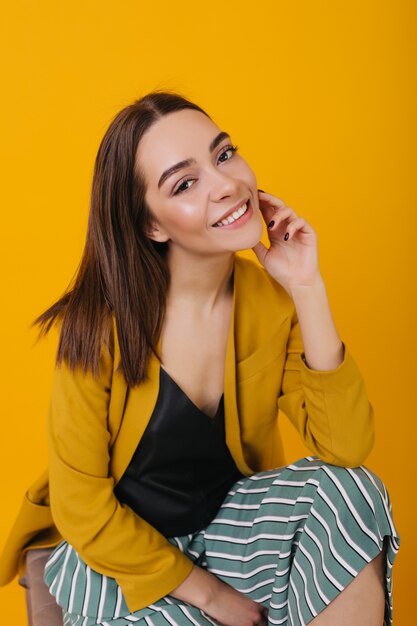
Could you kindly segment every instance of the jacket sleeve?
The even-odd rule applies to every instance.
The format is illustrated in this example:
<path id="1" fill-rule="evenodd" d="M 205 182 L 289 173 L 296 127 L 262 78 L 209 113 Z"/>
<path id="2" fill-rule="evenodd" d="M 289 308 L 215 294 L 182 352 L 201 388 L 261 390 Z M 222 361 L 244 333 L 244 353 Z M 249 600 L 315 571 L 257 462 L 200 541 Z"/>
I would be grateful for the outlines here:
<path id="1" fill-rule="evenodd" d="M 344 356 L 342 363 L 336 369 L 320 371 L 309 368 L 306 364 L 299 321 L 294 307 L 292 316 L 281 390 L 278 400 L 278 406 L 290 420 L 300 434 L 303 441 L 312 453 L 328 463 L 348 467 L 355 467 L 363 463 L 374 445 L 374 410 L 368 399 L 364 380 L 358 367 L 343 340 Z"/>
<path id="2" fill-rule="evenodd" d="M 95 571 L 116 579 L 121 588 L 130 611 L 140 610 L 168 593 L 185 580 L 193 566 L 193 562 L 161 534 L 126 505 L 119 503 L 113 492 L 114 480 L 109 471 L 109 450 L 110 434 L 107 426 L 113 364 L 113 360 L 108 348 L 103 346 L 100 362 L 99 376 L 94 378 L 90 371 L 85 375 L 81 367 L 73 372 L 65 363 L 55 368 L 48 417 L 48 436 L 51 509 L 54 522 L 64 539 L 73 546 L 83 560 Z"/>

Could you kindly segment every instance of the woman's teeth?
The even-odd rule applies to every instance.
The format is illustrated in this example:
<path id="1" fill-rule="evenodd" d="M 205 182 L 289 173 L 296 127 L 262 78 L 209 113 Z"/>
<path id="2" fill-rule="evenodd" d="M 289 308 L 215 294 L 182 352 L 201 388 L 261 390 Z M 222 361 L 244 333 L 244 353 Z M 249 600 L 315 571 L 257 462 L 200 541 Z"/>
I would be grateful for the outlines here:
<path id="1" fill-rule="evenodd" d="M 220 226 L 220 227 L 224 225 L 230 224 L 235 221 L 240 217 L 247 211 L 248 207 L 247 203 L 246 203 L 236 211 L 226 218 L 221 221 L 216 223 L 215 226 Z"/>

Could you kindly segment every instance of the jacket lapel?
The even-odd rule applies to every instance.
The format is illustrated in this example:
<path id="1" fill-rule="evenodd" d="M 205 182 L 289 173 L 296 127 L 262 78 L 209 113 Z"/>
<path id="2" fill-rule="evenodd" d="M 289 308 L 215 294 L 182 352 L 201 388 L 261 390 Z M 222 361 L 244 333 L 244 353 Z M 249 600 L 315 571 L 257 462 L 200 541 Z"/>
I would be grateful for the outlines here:
<path id="1" fill-rule="evenodd" d="M 226 352 L 224 386 L 225 424 L 226 432 L 226 443 L 240 471 L 244 474 L 249 474 L 254 473 L 247 464 L 244 458 L 240 434 L 240 426 L 237 402 L 236 359 L 236 343 L 235 330 L 236 326 L 235 319 L 239 312 L 238 299 L 238 295 L 242 287 L 242 269 L 239 262 L 239 258 L 235 255 L 233 279 L 233 305 Z"/>
<path id="2" fill-rule="evenodd" d="M 155 355 L 151 353 L 148 366 L 148 378 L 138 386 L 127 389 L 127 396 L 123 411 L 119 416 L 120 429 L 113 446 L 111 457 L 111 472 L 117 483 L 123 475 L 149 422 L 151 416 L 156 403 L 159 391 L 159 385 L 160 367 L 159 362 Z M 160 341 L 158 344 L 158 353 L 160 350 Z"/>

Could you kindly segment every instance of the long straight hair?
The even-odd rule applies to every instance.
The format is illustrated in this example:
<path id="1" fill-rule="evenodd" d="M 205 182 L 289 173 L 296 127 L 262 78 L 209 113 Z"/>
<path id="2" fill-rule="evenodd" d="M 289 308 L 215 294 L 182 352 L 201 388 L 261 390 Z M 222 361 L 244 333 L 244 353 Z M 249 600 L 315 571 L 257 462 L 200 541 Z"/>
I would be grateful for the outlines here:
<path id="1" fill-rule="evenodd" d="M 177 93 L 155 90 L 121 110 L 113 119 L 100 144 L 95 163 L 85 246 L 77 272 L 62 296 L 32 322 L 32 326 L 39 325 L 39 337 L 46 335 L 55 323 L 61 324 L 56 359 L 58 365 L 65 359 L 71 369 L 81 366 L 85 372 L 89 369 L 97 377 L 102 346 L 109 339 L 114 316 L 120 351 L 118 370 L 122 372 L 129 386 L 134 386 L 145 380 L 148 360 L 152 352 L 161 360 L 156 350 L 165 313 L 169 274 L 166 257 L 169 242 L 158 243 L 149 238 L 147 232 L 151 225 L 152 215 L 145 201 L 145 181 L 136 161 L 137 149 L 143 135 L 158 119 L 172 112 L 184 109 L 194 109 L 210 117 L 203 109 Z"/>

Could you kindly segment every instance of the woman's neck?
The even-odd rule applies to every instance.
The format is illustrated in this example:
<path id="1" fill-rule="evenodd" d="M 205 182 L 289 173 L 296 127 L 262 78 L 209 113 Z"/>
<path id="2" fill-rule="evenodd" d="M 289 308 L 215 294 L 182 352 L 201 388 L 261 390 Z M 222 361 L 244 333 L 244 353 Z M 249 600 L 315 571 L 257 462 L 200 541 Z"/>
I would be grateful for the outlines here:
<path id="1" fill-rule="evenodd" d="M 211 257 L 193 256 L 176 248 L 175 250 L 169 249 L 167 259 L 170 275 L 170 284 L 167 296 L 167 303 L 171 307 L 184 307 L 195 309 L 200 313 L 210 314 L 216 307 L 230 297 L 233 292 L 232 276 L 234 265 L 234 253 L 228 253 L 210 256 Z"/>

